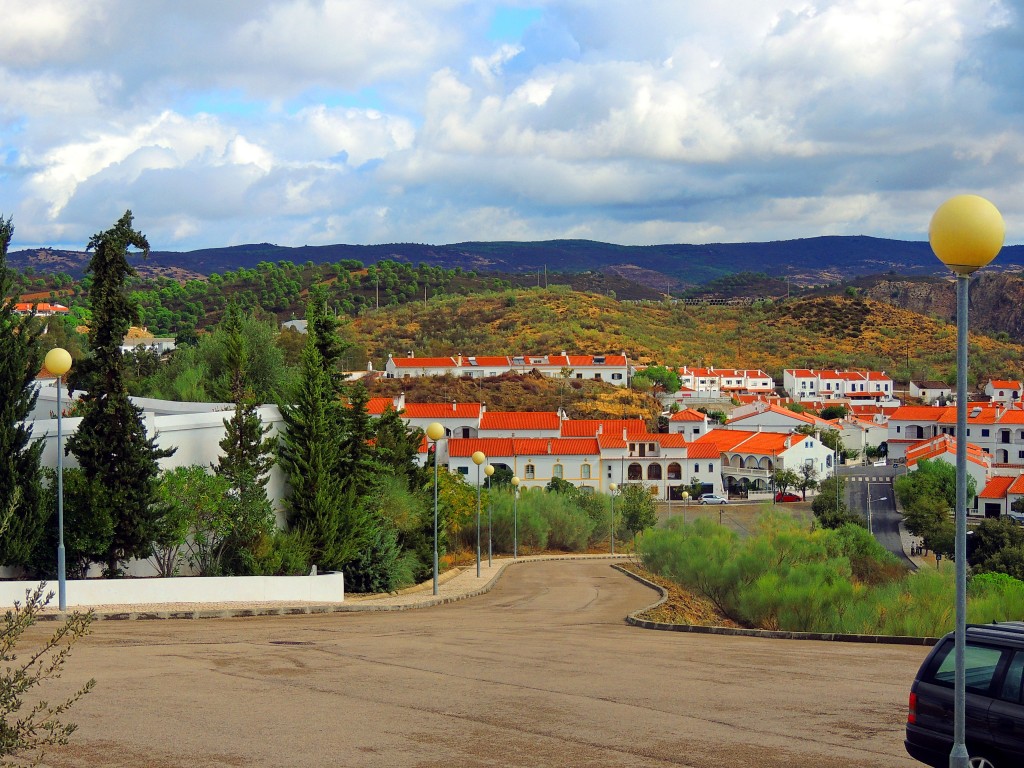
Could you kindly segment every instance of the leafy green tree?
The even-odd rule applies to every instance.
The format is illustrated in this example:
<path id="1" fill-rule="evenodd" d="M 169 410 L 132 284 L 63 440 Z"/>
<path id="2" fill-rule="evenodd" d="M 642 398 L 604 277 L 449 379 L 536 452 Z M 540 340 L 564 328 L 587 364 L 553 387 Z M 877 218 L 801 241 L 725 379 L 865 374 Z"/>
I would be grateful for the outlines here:
<path id="1" fill-rule="evenodd" d="M 646 382 L 648 388 L 656 388 L 668 394 L 676 392 L 680 389 L 681 383 L 678 373 L 664 366 L 649 366 L 635 375 L 632 380 L 633 387 Z"/>
<path id="2" fill-rule="evenodd" d="M 812 502 L 812 509 L 818 522 L 822 527 L 830 529 L 839 528 L 849 523 L 864 525 L 859 516 L 849 510 L 845 502 L 845 484 L 841 476 L 833 475 L 820 482 L 819 492 Z"/>
<path id="3" fill-rule="evenodd" d="M 789 488 L 796 488 L 800 481 L 800 477 L 794 470 L 786 468 L 787 469 L 776 469 L 773 475 L 773 479 L 775 492 L 785 494 Z"/>
<path id="4" fill-rule="evenodd" d="M 797 471 L 798 479 L 796 486 L 801 492 L 803 498 L 806 502 L 806 495 L 807 491 L 818 487 L 817 470 L 812 463 L 803 462 Z"/>
<path id="5" fill-rule="evenodd" d="M 952 516 L 956 498 L 956 472 L 954 464 L 939 460 L 921 460 L 914 471 L 896 479 L 895 488 L 907 528 L 912 534 L 922 537 L 925 547 L 941 554 L 952 556 L 954 549 L 954 532 L 955 526 Z M 968 474 L 967 498 L 971 499 L 976 494 L 976 484 Z"/>
<path id="6" fill-rule="evenodd" d="M 42 585 L 27 593 L 24 605 L 17 601 L 0 622 L 0 661 L 5 665 L 0 672 L 0 758 L 14 757 L 17 763 L 3 761 L 3 765 L 25 765 L 31 754 L 36 753 L 37 762 L 41 760 L 43 747 L 67 744 L 70 736 L 78 727 L 73 723 L 64 723 L 61 719 L 76 702 L 92 690 L 96 681 L 92 680 L 53 706 L 43 699 L 25 708 L 25 699 L 34 689 L 60 677 L 73 645 L 88 633 L 93 617 L 91 613 L 74 612 L 58 625 L 56 630 L 39 645 L 19 651 L 19 646 L 28 630 L 38 622 L 40 613 L 54 596 L 52 592 L 44 596 Z"/>
<path id="7" fill-rule="evenodd" d="M 843 418 L 846 416 L 848 412 L 846 407 L 841 405 L 831 405 L 825 407 L 819 414 L 820 418 L 827 421 Z"/>
<path id="8" fill-rule="evenodd" d="M 37 344 L 42 325 L 34 318 L 23 318 L 14 313 L 13 302 L 5 300 L 14 294 L 11 274 L 7 267 L 7 253 L 13 230 L 10 219 L 0 218 L 0 500 L 12 503 L 6 532 L 0 538 L 0 563 L 11 566 L 28 566 L 32 559 L 32 554 L 38 544 L 48 518 L 43 499 L 42 472 L 40 461 L 43 443 L 33 439 L 31 422 L 26 420 L 36 404 L 37 396 L 33 383 L 42 363 L 41 352 Z"/>
<path id="9" fill-rule="evenodd" d="M 972 573 L 1003 573 L 1018 579 L 1024 579 L 1024 532 L 1024 528 L 1008 517 L 986 519 L 972 529 L 972 533 L 968 538 L 968 562 L 972 569 Z"/>
<path id="10" fill-rule="evenodd" d="M 74 454 L 93 493 L 92 506 L 94 513 L 113 521 L 111 536 L 101 554 L 108 575 L 120 575 L 120 566 L 131 558 L 147 558 L 156 530 L 156 514 L 154 507 L 159 459 L 173 454 L 173 450 L 161 450 L 147 437 L 140 410 L 129 400 L 120 346 L 130 326 L 137 318 L 137 308 L 130 298 L 126 286 L 127 279 L 136 274 L 127 259 L 129 246 L 141 249 L 144 256 L 150 251 L 146 237 L 132 228 L 132 215 L 129 210 L 112 228 L 91 238 L 87 249 L 94 252 L 87 269 L 94 279 L 90 295 L 94 320 L 89 331 L 90 356 L 72 370 L 71 386 L 84 391 L 78 405 L 83 421 L 67 442 L 67 450 Z"/>
<path id="11" fill-rule="evenodd" d="M 652 527 L 657 523 L 656 509 L 654 499 L 643 485 L 625 485 L 622 490 L 618 506 L 622 519 L 622 524 L 633 536 L 635 551 L 637 534 L 642 531 Z"/>

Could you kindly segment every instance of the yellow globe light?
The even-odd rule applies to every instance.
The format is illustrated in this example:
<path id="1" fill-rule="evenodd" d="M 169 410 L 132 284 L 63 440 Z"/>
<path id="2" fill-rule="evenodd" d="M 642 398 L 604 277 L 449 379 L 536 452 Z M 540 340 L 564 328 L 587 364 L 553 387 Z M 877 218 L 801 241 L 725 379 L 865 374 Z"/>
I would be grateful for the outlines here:
<path id="1" fill-rule="evenodd" d="M 618 489 L 618 485 L 613 482 L 609 484 L 609 490 L 613 493 Z"/>
<path id="2" fill-rule="evenodd" d="M 929 239 L 933 252 L 946 266 L 959 275 L 968 275 L 992 261 L 1003 245 L 1005 236 L 1005 223 L 998 209 L 988 200 L 976 195 L 965 194 L 956 196 L 943 203 L 933 214 L 929 227 Z"/>
<path id="3" fill-rule="evenodd" d="M 493 465 L 488 464 L 484 470 L 485 475 L 489 477 L 494 474 L 495 469 Z"/>
<path id="4" fill-rule="evenodd" d="M 682 494 L 682 499 L 685 501 L 689 499 L 690 498 L 690 494 L 689 493 L 684 491 Z"/>
<path id="5" fill-rule="evenodd" d="M 513 476 L 511 480 L 511 484 L 514 486 L 519 486 L 519 485 L 521 481 L 519 477 L 517 476 Z"/>
<path id="6" fill-rule="evenodd" d="M 444 437 L 445 433 L 443 425 L 437 422 L 429 424 L 426 430 L 426 435 L 430 440 L 435 442 Z"/>
<path id="7" fill-rule="evenodd" d="M 44 359 L 44 365 L 47 370 L 60 378 L 69 371 L 72 365 L 72 359 L 70 354 L 65 349 L 57 347 L 48 351 Z"/>
<path id="8" fill-rule="evenodd" d="M 472 461 L 478 466 L 483 464 L 486 460 L 486 455 L 481 451 L 477 451 L 472 454 Z"/>

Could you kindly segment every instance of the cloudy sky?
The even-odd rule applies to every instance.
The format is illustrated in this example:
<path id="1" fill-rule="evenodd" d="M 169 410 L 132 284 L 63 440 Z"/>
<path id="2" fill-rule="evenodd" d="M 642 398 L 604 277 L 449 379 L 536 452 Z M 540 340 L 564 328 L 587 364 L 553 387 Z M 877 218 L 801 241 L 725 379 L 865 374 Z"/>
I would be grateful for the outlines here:
<path id="1" fill-rule="evenodd" d="M 1024 0 L 526 0 L 0 0 L 0 213 L 15 218 L 15 247 L 80 247 L 130 207 L 155 250 L 182 250 L 266 241 L 284 245 L 585 238 L 628 244 L 756 241 L 842 233 L 924 240 L 931 211 L 949 195 L 965 191 L 987 195 L 1004 212 L 1010 243 L 1024 239 Z"/>

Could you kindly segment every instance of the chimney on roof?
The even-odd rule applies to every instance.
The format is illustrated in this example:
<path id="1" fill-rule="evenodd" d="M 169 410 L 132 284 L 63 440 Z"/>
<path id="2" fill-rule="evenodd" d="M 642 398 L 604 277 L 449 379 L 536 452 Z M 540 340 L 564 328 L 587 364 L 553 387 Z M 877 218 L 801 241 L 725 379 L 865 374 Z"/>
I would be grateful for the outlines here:
<path id="1" fill-rule="evenodd" d="M 410 359 L 414 357 L 414 353 L 413 350 L 408 350 L 407 353 L 407 358 L 411 358 Z"/>
<path id="2" fill-rule="evenodd" d="M 405 407 L 405 394 L 403 390 L 395 400 L 394 403 L 396 411 L 402 411 Z"/>
<path id="3" fill-rule="evenodd" d="M 549 437 L 547 445 L 547 453 L 550 455 L 552 452 L 552 441 Z"/>
<path id="4" fill-rule="evenodd" d="M 368 362 L 367 367 L 367 371 L 372 373 L 374 369 L 372 360 Z"/>
<path id="5" fill-rule="evenodd" d="M 596 435 L 602 435 L 603 433 L 603 423 L 599 423 L 598 426 Z"/>
<path id="6" fill-rule="evenodd" d="M 457 352 L 456 365 L 458 367 L 462 367 L 463 363 L 463 357 L 461 353 L 462 352 L 458 353 Z"/>
<path id="7" fill-rule="evenodd" d="M 452 409 L 454 413 L 457 409 L 457 403 L 454 399 L 452 402 Z"/>

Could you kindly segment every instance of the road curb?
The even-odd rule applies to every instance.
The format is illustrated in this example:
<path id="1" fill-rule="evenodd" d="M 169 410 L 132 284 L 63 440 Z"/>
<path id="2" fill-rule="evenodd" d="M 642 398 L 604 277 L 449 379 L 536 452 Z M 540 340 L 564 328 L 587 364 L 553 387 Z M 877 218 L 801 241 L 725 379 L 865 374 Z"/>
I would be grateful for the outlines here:
<path id="1" fill-rule="evenodd" d="M 381 605 L 369 600 L 347 603 L 314 604 L 290 606 L 246 607 L 217 609 L 93 612 L 93 618 L 98 621 L 133 621 L 187 619 L 247 618 L 271 616 L 320 615 L 338 613 L 403 611 L 433 607 L 452 603 L 485 594 L 492 589 L 509 566 L 527 563 L 561 560 L 585 560 L 626 559 L 628 555 L 567 555 L 529 556 L 521 559 L 499 562 L 499 567 L 487 582 L 478 588 L 464 593 L 405 603 Z M 37 617 L 39 621 L 63 621 L 75 611 L 42 614 Z M 402 596 L 415 595 L 416 586 L 395 593 Z M 441 577 L 439 584 L 449 580 L 455 576 L 446 579 Z"/>
<path id="2" fill-rule="evenodd" d="M 627 624 L 645 629 L 706 634 L 743 636 L 770 639 L 807 640 L 904 645 L 933 646 L 941 638 L 837 633 L 824 633 L 765 630 L 656 622 L 640 618 L 640 615 L 661 605 L 668 599 L 668 592 L 662 587 L 632 572 L 617 564 L 612 564 L 612 568 L 625 574 L 659 593 L 662 597 L 654 603 L 625 617 Z"/>

